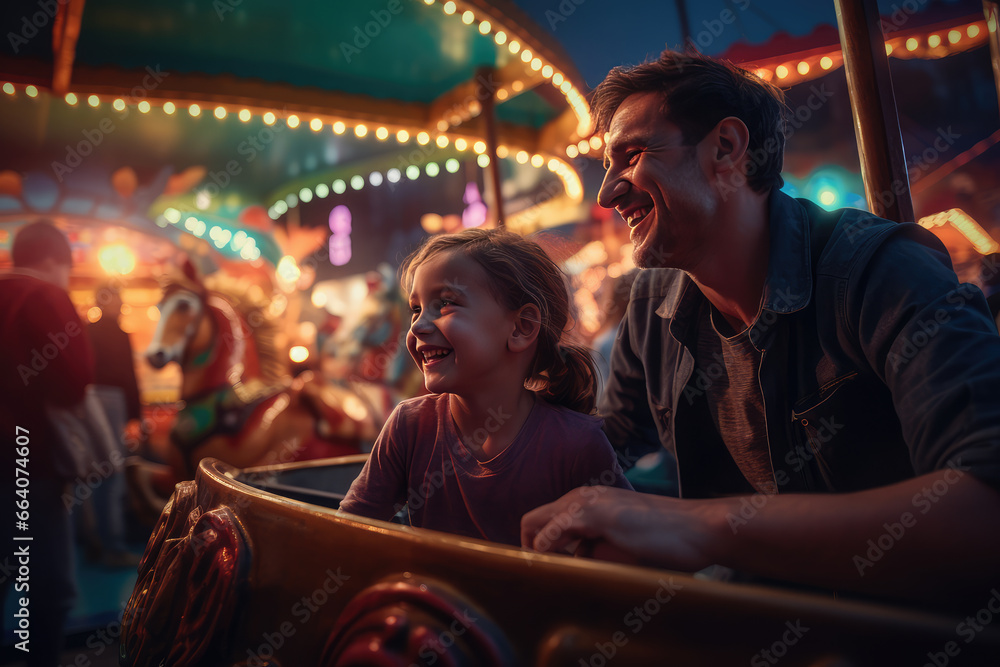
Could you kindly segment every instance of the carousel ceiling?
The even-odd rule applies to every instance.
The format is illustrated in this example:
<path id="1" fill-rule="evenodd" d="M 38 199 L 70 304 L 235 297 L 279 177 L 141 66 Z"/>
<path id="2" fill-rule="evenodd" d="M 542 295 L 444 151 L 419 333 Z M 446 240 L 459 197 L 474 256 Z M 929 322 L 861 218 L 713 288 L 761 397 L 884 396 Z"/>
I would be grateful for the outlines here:
<path id="1" fill-rule="evenodd" d="M 244 0 L 125 2 L 121 0 L 16 1 L 4 4 L 7 38 L 0 49 L 2 140 L 6 150 L 0 164 L 0 221 L 15 222 L 34 214 L 92 218 L 139 228 L 154 221 L 165 236 L 219 230 L 215 241 L 267 218 L 326 226 L 333 200 L 364 209 L 361 220 L 386 235 L 403 223 L 418 227 L 422 214 L 461 214 L 488 194 L 489 170 L 495 168 L 511 211 L 558 199 L 573 207 L 582 200 L 582 185 L 565 154 L 565 145 L 588 135 L 589 110 L 580 90 L 582 80 L 565 53 L 511 2 L 434 2 L 419 0 L 354 0 L 347 2 Z M 250 256 L 276 261 L 281 251 L 259 247 Z M 496 144 L 492 167 L 487 142 Z"/>

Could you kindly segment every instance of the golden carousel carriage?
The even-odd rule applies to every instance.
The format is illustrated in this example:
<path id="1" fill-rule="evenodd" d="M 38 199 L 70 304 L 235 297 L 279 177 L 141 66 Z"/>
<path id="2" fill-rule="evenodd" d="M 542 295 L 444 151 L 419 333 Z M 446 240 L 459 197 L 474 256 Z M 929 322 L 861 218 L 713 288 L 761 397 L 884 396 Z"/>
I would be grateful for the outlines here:
<path id="1" fill-rule="evenodd" d="M 1000 628 L 988 626 L 971 638 L 957 631 L 964 620 L 915 610 L 754 585 L 710 581 L 677 572 L 537 553 L 439 532 L 337 513 L 337 505 L 365 462 L 364 455 L 240 470 L 212 459 L 202 460 L 195 480 L 180 484 L 159 519 L 139 569 L 139 579 L 124 616 L 119 662 L 128 666 L 292 667 L 310 665 L 530 665 L 545 666 L 777 664 L 841 666 L 915 664 L 961 656 L 960 664 L 983 664 L 1000 654 Z"/>

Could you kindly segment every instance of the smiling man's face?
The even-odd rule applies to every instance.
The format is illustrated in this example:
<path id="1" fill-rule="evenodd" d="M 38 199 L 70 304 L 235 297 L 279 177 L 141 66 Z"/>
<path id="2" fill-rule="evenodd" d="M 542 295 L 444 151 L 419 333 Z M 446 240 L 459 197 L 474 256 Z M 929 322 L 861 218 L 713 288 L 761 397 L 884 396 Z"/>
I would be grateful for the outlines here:
<path id="1" fill-rule="evenodd" d="M 682 129 L 664 118 L 661 109 L 663 98 L 659 93 L 635 93 L 625 99 L 614 114 L 610 125 L 605 158 L 606 175 L 598 197 L 601 206 L 616 208 L 630 227 L 636 265 L 644 268 L 670 267 L 692 270 L 710 248 L 711 221 L 717 209 L 717 194 L 709 184 L 699 158 L 699 145 L 684 145 Z"/>

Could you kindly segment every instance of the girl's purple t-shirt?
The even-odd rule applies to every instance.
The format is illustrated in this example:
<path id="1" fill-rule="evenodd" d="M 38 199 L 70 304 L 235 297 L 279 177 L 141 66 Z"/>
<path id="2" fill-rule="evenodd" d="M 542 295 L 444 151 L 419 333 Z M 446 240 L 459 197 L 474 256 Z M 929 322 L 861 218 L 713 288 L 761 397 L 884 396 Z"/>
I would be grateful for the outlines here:
<path id="1" fill-rule="evenodd" d="M 451 416 L 449 394 L 423 396 L 401 402 L 389 417 L 364 468 L 339 506 L 342 511 L 387 521 L 406 504 L 411 525 L 520 546 L 520 521 L 525 512 L 553 501 L 576 487 L 600 485 L 631 489 L 597 418 L 537 399 L 529 415 L 512 444 L 490 461 L 480 462 L 461 439 Z M 498 409 L 484 423 L 481 429 L 465 436 L 470 443 L 484 442 L 487 434 L 510 415 Z"/>

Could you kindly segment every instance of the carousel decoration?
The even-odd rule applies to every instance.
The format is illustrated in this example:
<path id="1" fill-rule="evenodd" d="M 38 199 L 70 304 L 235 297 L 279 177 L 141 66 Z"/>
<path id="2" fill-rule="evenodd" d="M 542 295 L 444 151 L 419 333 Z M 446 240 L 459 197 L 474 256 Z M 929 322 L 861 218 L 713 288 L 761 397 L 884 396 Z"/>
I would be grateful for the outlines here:
<path id="1" fill-rule="evenodd" d="M 458 667 L 500 667 L 516 663 L 515 654 L 503 634 L 481 609 L 448 587 L 430 579 L 417 578 L 408 572 L 373 585 L 358 594 L 340 614 L 319 664 L 324 667 L 370 664 L 377 659 L 379 664 L 403 667 L 415 664 L 432 664 L 437 662 Z"/>
<path id="2" fill-rule="evenodd" d="M 224 645 L 239 617 L 239 608 L 246 591 L 246 581 L 250 564 L 250 549 L 242 529 L 231 509 L 219 507 L 205 511 L 199 506 L 194 481 L 179 483 L 172 497 L 165 507 L 154 529 L 139 567 L 137 584 L 124 613 L 122 623 L 124 641 L 119 645 L 120 664 L 130 667 L 154 667 L 160 665 L 216 665 L 218 646 Z"/>

